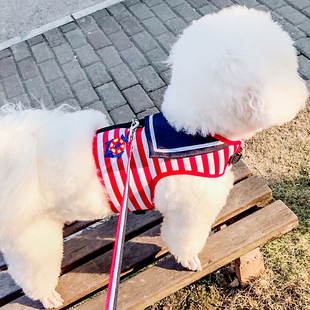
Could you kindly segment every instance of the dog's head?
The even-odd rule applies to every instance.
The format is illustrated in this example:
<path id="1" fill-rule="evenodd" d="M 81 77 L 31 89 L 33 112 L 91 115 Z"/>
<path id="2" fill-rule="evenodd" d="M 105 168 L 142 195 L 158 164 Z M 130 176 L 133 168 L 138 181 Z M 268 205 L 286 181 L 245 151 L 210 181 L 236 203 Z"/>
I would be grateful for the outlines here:
<path id="1" fill-rule="evenodd" d="M 291 38 L 276 22 L 272 21 L 270 14 L 265 12 L 238 6 L 222 10 L 216 14 L 208 15 L 196 21 L 184 31 L 173 47 L 169 58 L 172 68 L 171 82 L 165 94 L 162 110 L 169 122 L 178 130 L 184 130 L 189 133 L 218 134 L 231 139 L 248 138 L 257 131 L 274 125 L 278 125 L 291 120 L 304 105 L 308 95 L 307 88 L 297 72 L 298 66 L 296 52 Z"/>

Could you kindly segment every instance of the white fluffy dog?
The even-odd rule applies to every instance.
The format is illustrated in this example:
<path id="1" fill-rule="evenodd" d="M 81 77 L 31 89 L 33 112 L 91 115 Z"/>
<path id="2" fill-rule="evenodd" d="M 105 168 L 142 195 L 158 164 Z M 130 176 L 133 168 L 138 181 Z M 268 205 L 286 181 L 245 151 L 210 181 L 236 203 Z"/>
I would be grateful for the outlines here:
<path id="1" fill-rule="evenodd" d="M 97 129 L 108 126 L 107 118 L 99 112 L 90 110 L 69 113 L 58 110 L 53 111 L 39 110 L 24 110 L 4 106 L 0 120 L 0 247 L 4 254 L 10 275 L 31 299 L 40 299 L 45 307 L 58 307 L 63 303 L 60 295 L 55 292 L 62 260 L 62 231 L 64 223 L 69 221 L 100 219 L 113 214 L 109 205 L 109 195 L 99 180 L 92 151 L 92 142 Z M 164 98 L 162 113 L 174 129 L 193 135 L 218 135 L 231 140 L 245 140 L 259 130 L 291 120 L 304 105 L 307 97 L 307 90 L 297 71 L 297 56 L 290 37 L 267 13 L 237 6 L 201 18 L 186 29 L 173 47 L 170 58 L 172 69 L 172 77 Z M 173 175 L 159 180 L 155 188 L 154 205 L 164 216 L 162 227 L 162 238 L 171 252 L 182 265 L 192 270 L 200 270 L 201 266 L 197 256 L 205 244 L 213 222 L 226 201 L 227 196 L 233 185 L 233 175 L 229 166 L 224 174 L 216 179 L 189 175 Z"/>

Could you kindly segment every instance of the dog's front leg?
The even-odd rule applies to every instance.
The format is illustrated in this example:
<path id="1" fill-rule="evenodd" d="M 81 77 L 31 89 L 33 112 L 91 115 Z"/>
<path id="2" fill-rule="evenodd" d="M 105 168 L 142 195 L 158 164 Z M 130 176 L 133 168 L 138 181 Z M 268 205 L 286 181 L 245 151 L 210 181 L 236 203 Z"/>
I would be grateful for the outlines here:
<path id="1" fill-rule="evenodd" d="M 62 223 L 47 218 L 43 219 L 35 220 L 27 225 L 26 229 L 19 233 L 14 235 L 10 241 L 10 247 L 4 249 L 4 256 L 8 266 L 8 270 L 14 280 L 23 290 L 27 296 L 35 300 L 40 300 L 45 308 L 53 308 L 61 306 L 64 303 L 60 296 L 55 290 L 60 272 L 62 255 L 63 255 L 62 237 Z"/>
<path id="2" fill-rule="evenodd" d="M 191 270 L 201 270 L 201 265 L 198 256 L 203 247 L 210 232 L 212 226 L 219 212 L 224 205 L 229 192 L 233 183 L 233 175 L 229 173 L 221 178 L 213 179 L 208 179 L 200 177 L 181 175 L 183 176 L 170 176 L 159 181 L 155 190 L 155 203 L 156 207 L 164 216 L 161 232 L 162 238 L 170 251 L 183 266 Z"/>

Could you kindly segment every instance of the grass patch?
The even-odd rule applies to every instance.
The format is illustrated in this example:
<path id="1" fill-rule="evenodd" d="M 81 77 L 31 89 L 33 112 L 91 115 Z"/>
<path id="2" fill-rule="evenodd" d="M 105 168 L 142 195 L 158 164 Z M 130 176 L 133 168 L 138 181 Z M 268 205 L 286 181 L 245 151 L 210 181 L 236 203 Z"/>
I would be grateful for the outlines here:
<path id="1" fill-rule="evenodd" d="M 306 107 L 293 121 L 280 127 L 274 127 L 256 134 L 253 138 L 245 143 L 244 150 L 244 160 L 254 173 L 262 177 L 273 191 L 273 200 L 282 200 L 299 217 L 299 227 L 282 237 L 269 243 L 261 249 L 265 260 L 266 273 L 245 288 L 231 288 L 230 284 L 236 277 L 233 269 L 228 265 L 194 283 L 169 296 L 152 306 L 147 310 L 161 310 L 165 304 L 171 305 L 174 310 L 223 309 L 270 309 L 274 310 L 291 309 L 310 310 L 310 177 L 310 102 Z"/>

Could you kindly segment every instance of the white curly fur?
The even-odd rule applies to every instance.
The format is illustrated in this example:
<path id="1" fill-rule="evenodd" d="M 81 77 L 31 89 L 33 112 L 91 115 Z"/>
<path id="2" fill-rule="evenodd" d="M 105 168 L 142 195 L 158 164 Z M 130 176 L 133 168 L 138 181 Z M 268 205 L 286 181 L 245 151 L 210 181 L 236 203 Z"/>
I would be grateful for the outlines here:
<path id="1" fill-rule="evenodd" d="M 4 254 L 11 275 L 29 297 L 41 300 L 45 307 L 59 307 L 63 300 L 55 291 L 62 259 L 62 224 L 68 221 L 96 219 L 110 216 L 112 213 L 109 208 L 106 194 L 96 175 L 96 169 L 92 154 L 92 140 L 96 130 L 109 125 L 104 115 L 93 110 L 68 113 L 65 108 L 52 111 L 24 109 L 8 105 L 1 109 L 0 124 L 0 247 Z M 269 14 L 236 6 L 202 18 L 186 29 L 173 47 L 170 58 L 172 69 L 172 78 L 165 95 L 162 110 L 169 122 L 178 130 L 184 130 L 192 134 L 218 134 L 230 139 L 246 139 L 261 129 L 291 120 L 304 105 L 307 95 L 306 87 L 297 72 L 297 59 L 292 40 L 271 18 Z M 182 265 L 192 270 L 200 270 L 201 266 L 197 256 L 203 247 L 215 218 L 225 203 L 228 194 L 233 185 L 233 173 L 228 169 L 224 176 L 216 179 L 208 179 L 192 176 L 171 176 L 161 180 L 156 187 L 154 200 L 156 208 L 163 213 L 162 237 L 171 252 Z"/>

